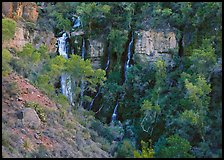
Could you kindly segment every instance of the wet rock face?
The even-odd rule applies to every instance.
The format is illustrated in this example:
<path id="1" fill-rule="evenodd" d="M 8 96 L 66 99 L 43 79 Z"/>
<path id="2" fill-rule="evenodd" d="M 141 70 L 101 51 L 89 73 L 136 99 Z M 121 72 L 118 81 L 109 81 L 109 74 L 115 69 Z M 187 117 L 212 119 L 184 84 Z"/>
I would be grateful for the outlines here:
<path id="1" fill-rule="evenodd" d="M 2 15 L 3 15 L 9 18 L 17 19 L 21 17 L 28 21 L 32 22 L 36 22 L 38 17 L 38 14 L 37 7 L 36 3 L 32 2 L 2 2 Z"/>
<path id="2" fill-rule="evenodd" d="M 159 53 L 164 53 L 168 52 L 169 49 L 173 49 L 177 47 L 177 43 L 176 38 L 174 32 L 165 32 L 163 31 L 157 32 L 153 30 L 147 30 L 149 31 L 141 30 L 140 31 L 136 31 L 137 36 L 136 37 L 135 49 L 135 53 L 143 54 L 152 55 Z"/>

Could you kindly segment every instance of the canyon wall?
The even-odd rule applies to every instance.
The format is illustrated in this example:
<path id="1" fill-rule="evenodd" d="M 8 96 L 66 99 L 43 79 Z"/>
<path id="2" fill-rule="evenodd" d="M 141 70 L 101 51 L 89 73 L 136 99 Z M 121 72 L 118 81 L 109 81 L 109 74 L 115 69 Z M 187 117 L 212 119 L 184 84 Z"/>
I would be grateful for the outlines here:
<path id="1" fill-rule="evenodd" d="M 36 22 L 38 17 L 38 12 L 36 3 L 32 2 L 2 2 L 2 16 L 5 17 L 11 18 L 16 20 L 20 18 L 22 18 L 27 21 L 34 22 Z"/>

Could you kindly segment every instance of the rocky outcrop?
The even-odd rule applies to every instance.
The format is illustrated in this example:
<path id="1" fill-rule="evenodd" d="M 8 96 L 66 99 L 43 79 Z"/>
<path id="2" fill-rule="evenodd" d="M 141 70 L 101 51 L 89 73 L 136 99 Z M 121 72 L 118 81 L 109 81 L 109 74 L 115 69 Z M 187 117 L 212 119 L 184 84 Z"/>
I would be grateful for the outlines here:
<path id="1" fill-rule="evenodd" d="M 169 50 L 178 48 L 177 47 L 177 42 L 175 33 L 170 31 L 171 30 L 166 30 L 156 31 L 151 29 L 147 31 L 143 30 L 137 31 L 135 32 L 137 36 L 136 35 L 135 42 L 135 53 L 134 58 L 135 56 L 135 61 L 142 63 L 153 62 L 157 60 L 159 58 L 165 61 L 166 65 L 169 65 L 174 66 L 174 63 L 172 59 L 172 55 Z"/>
<path id="2" fill-rule="evenodd" d="M 56 50 L 56 49 L 55 45 L 57 40 L 52 32 L 48 32 L 36 30 L 35 28 L 35 24 L 30 23 L 33 25 L 33 28 L 31 29 L 24 24 L 18 21 L 15 33 L 14 38 L 8 41 L 3 42 L 2 44 L 3 48 L 5 47 L 9 48 L 13 48 L 17 50 L 17 51 L 21 51 L 23 47 L 26 43 L 32 43 L 35 48 L 38 48 L 43 44 L 47 46 L 49 52 L 55 52 Z"/>
<path id="3" fill-rule="evenodd" d="M 32 22 L 36 22 L 38 17 L 38 12 L 36 3 L 30 3 L 26 2 L 25 4 L 24 2 L 23 8 L 23 12 L 22 17 L 27 20 Z"/>
<path id="4" fill-rule="evenodd" d="M 104 49 L 103 42 L 102 42 L 98 40 L 91 40 L 90 38 L 89 42 L 90 42 L 89 54 L 90 52 L 90 57 L 101 57 L 103 55 Z"/>
<path id="5" fill-rule="evenodd" d="M 135 53 L 151 55 L 159 53 L 167 53 L 169 49 L 172 49 L 177 47 L 177 43 L 176 38 L 174 32 L 157 32 L 153 30 L 146 31 L 140 30 L 142 31 L 136 31 L 137 36 L 135 46 Z"/>
<path id="6" fill-rule="evenodd" d="M 36 3 L 32 2 L 2 2 L 2 15 L 8 17 L 8 18 L 12 18 L 16 20 L 22 17 L 23 18 L 27 21 L 34 22 L 36 22 L 38 17 L 38 12 Z"/>
<path id="7" fill-rule="evenodd" d="M 90 54 L 92 66 L 97 69 L 98 68 L 100 68 L 100 57 L 102 57 L 104 53 L 104 44 L 101 40 L 97 39 L 99 40 L 93 39 L 95 40 L 91 39 L 89 40 L 89 44 L 88 53 Z"/>
<path id="8" fill-rule="evenodd" d="M 34 129 L 38 129 L 41 123 L 41 121 L 37 114 L 35 110 L 31 108 L 25 108 L 23 111 L 23 117 L 22 121 L 24 126 Z"/>

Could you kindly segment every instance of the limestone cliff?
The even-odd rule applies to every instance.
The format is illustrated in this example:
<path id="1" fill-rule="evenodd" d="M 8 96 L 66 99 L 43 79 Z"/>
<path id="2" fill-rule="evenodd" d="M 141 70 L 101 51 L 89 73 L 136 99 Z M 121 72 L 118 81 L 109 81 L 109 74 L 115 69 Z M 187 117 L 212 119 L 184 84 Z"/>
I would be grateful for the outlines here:
<path id="1" fill-rule="evenodd" d="M 134 53 L 136 54 L 135 57 L 139 57 L 137 58 L 141 60 L 139 61 L 147 62 L 151 62 L 155 61 L 159 58 L 162 58 L 168 64 L 172 64 L 171 54 L 168 54 L 170 49 L 174 49 L 178 47 L 175 33 L 168 30 L 162 30 L 158 31 L 150 29 L 148 30 L 144 30 L 136 31 L 135 45 L 135 49 Z"/>
<path id="2" fill-rule="evenodd" d="M 3 17 L 5 16 L 9 18 L 12 18 L 16 20 L 20 18 L 23 18 L 28 21 L 32 22 L 36 22 L 38 17 L 38 12 L 36 3 L 32 2 L 2 2 L 2 13 Z"/>
<path id="3" fill-rule="evenodd" d="M 135 46 L 135 53 L 145 54 L 150 55 L 160 53 L 167 53 L 169 49 L 173 49 L 177 47 L 177 44 L 175 34 L 172 32 L 162 32 L 164 31 L 157 32 L 153 30 L 147 30 L 149 31 L 141 30 L 140 31 L 136 31 L 137 35 Z"/>
<path id="4" fill-rule="evenodd" d="M 51 52 L 55 52 L 56 50 L 55 46 L 56 42 L 56 39 L 53 33 L 51 32 L 39 31 L 41 30 L 35 29 L 35 24 L 32 24 L 34 28 L 30 29 L 31 28 L 27 27 L 26 23 L 21 22 L 17 22 L 16 30 L 13 39 L 3 42 L 2 46 L 5 47 L 9 48 L 13 48 L 19 51 L 21 51 L 23 47 L 26 43 L 32 43 L 36 49 L 37 48 L 38 48 L 43 44 L 48 46 L 48 51 Z"/>
<path id="5" fill-rule="evenodd" d="M 102 57 L 104 53 L 104 45 L 103 41 L 102 41 L 98 39 L 89 39 L 89 47 L 88 52 L 91 58 L 91 62 L 93 67 L 96 69 L 100 68 L 100 57 Z"/>

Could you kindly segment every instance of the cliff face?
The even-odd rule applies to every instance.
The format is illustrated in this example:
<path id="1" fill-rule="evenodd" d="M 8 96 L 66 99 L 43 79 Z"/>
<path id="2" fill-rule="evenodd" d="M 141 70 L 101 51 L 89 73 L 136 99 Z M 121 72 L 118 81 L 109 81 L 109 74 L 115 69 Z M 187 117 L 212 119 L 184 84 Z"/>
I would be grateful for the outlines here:
<path id="1" fill-rule="evenodd" d="M 23 47 L 26 43 L 32 43 L 36 49 L 37 48 L 38 48 L 43 44 L 48 46 L 48 51 L 51 52 L 55 52 L 56 50 L 55 43 L 56 45 L 56 39 L 53 33 L 51 32 L 46 32 L 35 29 L 30 30 L 26 25 L 20 22 L 16 24 L 17 25 L 15 33 L 14 38 L 6 42 L 3 42 L 2 46 L 5 47 L 10 48 L 14 48 L 19 51 L 21 51 Z"/>
<path id="2" fill-rule="evenodd" d="M 102 41 L 98 39 L 96 40 L 97 39 L 92 40 L 94 39 L 90 39 L 89 42 L 89 46 L 88 53 L 90 54 L 92 66 L 96 69 L 100 68 L 100 57 L 102 57 L 104 53 L 104 45 L 103 41 Z"/>
<path id="3" fill-rule="evenodd" d="M 134 54 L 138 57 L 139 57 L 141 61 L 150 62 L 156 61 L 159 57 L 166 61 L 167 63 L 171 63 L 171 54 L 166 54 L 169 53 L 169 49 L 174 49 L 178 47 L 175 33 L 168 30 L 166 30 L 156 31 L 151 29 L 149 30 L 144 30 L 136 31 L 135 33 L 134 50 Z M 102 40 L 99 39 L 101 38 L 98 38 L 93 40 L 91 39 L 89 40 L 90 44 L 89 50 L 88 53 L 89 53 L 92 60 L 92 64 L 97 68 L 101 67 L 100 66 L 100 57 L 103 56 L 104 52 L 105 45 Z"/>
<path id="4" fill-rule="evenodd" d="M 19 51 L 21 51 L 23 47 L 26 43 L 31 43 L 35 46 L 33 47 L 39 48 L 41 44 L 47 45 L 48 46 L 48 50 L 49 52 L 53 52 L 56 50 L 55 46 L 56 42 L 56 38 L 55 38 L 53 33 L 52 32 L 48 32 L 40 31 L 37 29 L 35 24 L 37 20 L 38 16 L 37 6 L 36 3 L 32 2 L 2 2 L 2 13 L 3 17 L 11 18 L 17 21 L 17 24 L 15 33 L 14 38 L 6 42 L 3 42 L 1 46 L 9 48 L 14 48 Z M 25 19 L 22 22 L 21 19 Z"/>
<path id="5" fill-rule="evenodd" d="M 35 22 L 37 21 L 38 15 L 37 7 L 36 3 L 32 2 L 2 2 L 2 15 L 8 17 L 8 18 L 12 18 L 16 20 L 22 17 L 23 18 L 27 21 L 34 22 Z"/>
<path id="6" fill-rule="evenodd" d="M 137 53 L 151 55 L 159 53 L 167 53 L 169 49 L 173 49 L 177 47 L 177 44 L 175 34 L 172 32 L 157 32 L 153 30 L 147 30 L 149 31 L 140 30 L 142 31 L 137 31 L 137 36 L 135 46 L 135 53 Z"/>
<path id="7" fill-rule="evenodd" d="M 156 31 L 151 29 L 149 30 L 144 30 L 136 31 L 137 37 L 136 35 L 135 46 L 135 57 L 142 62 L 153 62 L 157 60 L 159 58 L 163 59 L 167 65 L 169 65 L 173 66 L 174 64 L 171 57 L 173 55 L 169 54 L 169 52 L 170 49 L 174 49 L 178 47 L 178 43 L 177 42 L 175 33 L 168 30 Z"/>

